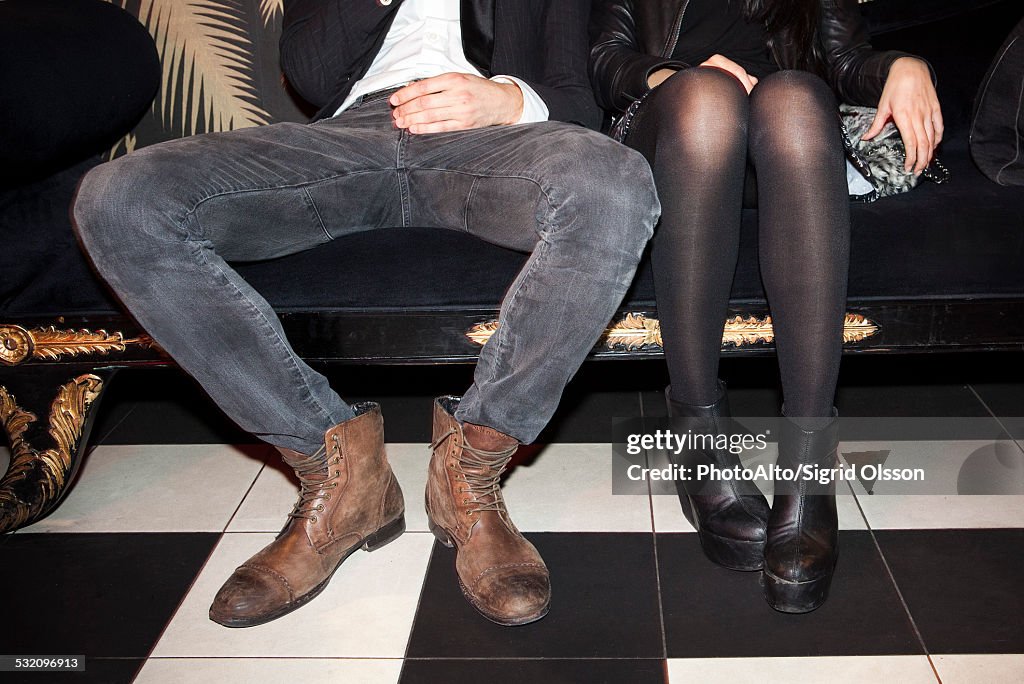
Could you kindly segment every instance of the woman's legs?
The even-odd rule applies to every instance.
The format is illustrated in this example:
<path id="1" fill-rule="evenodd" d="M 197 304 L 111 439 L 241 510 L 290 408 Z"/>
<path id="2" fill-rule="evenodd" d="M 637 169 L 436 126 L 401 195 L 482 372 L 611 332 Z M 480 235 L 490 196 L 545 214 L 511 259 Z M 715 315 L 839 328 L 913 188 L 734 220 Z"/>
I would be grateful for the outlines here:
<path id="1" fill-rule="evenodd" d="M 661 85 L 645 104 L 626 143 L 638 148 L 650 160 L 663 208 L 662 219 L 653 241 L 653 260 L 659 315 L 672 383 L 667 394 L 670 414 L 693 434 L 729 434 L 732 430 L 727 399 L 717 376 L 723 326 L 737 258 L 744 178 L 746 169 L 749 100 L 742 86 L 733 76 L 712 67 L 683 70 Z M 703 482 L 676 481 L 683 510 L 697 528 L 705 555 L 718 564 L 738 570 L 756 570 L 762 568 L 769 510 L 764 496 L 749 482 L 708 480 Z M 740 465 L 734 453 L 713 447 L 688 449 L 673 459 L 692 473 L 709 464 L 727 470 Z"/>
<path id="2" fill-rule="evenodd" d="M 749 153 L 757 173 L 758 188 L 760 269 L 771 310 L 787 416 L 798 419 L 831 417 L 841 354 L 849 253 L 850 220 L 844 157 L 836 115 L 837 104 L 829 87 L 819 78 L 805 71 L 783 71 L 766 76 L 750 94 Z M 811 430 L 825 423 L 811 420 L 804 426 Z"/>
<path id="3" fill-rule="evenodd" d="M 838 429 L 833 404 L 841 351 L 848 264 L 850 222 L 843 153 L 835 118 L 836 102 L 825 82 L 807 72 L 783 71 L 764 78 L 751 95 L 749 150 L 758 176 L 759 244 L 762 276 L 771 307 L 787 417 L 781 428 L 778 465 L 784 469 L 835 467 Z M 838 529 L 834 482 L 822 485 L 804 481 L 776 481 L 764 555 L 764 594 L 771 607 L 784 612 L 801 613 L 816 609 L 826 600 L 837 555 Z"/>
<path id="4" fill-rule="evenodd" d="M 677 73 L 656 89 L 644 106 L 625 143 L 640 150 L 651 164 L 663 209 L 661 222 L 652 241 L 652 260 L 663 341 L 671 382 L 671 399 L 687 404 L 705 406 L 715 402 L 719 394 L 717 379 L 723 327 L 737 258 L 747 149 L 749 100 L 740 83 L 732 75 L 715 68 L 690 68 Z"/>

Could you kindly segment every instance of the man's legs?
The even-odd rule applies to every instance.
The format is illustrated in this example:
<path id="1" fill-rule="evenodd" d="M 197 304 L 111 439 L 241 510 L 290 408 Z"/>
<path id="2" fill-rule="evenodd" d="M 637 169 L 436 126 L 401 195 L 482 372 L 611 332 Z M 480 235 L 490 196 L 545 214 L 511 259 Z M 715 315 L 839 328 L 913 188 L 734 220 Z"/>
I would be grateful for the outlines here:
<path id="1" fill-rule="evenodd" d="M 504 625 L 521 625 L 545 616 L 550 600 L 549 574 L 537 550 L 515 529 L 497 484 L 519 442 L 531 442 L 551 417 L 566 384 L 599 337 L 625 293 L 660 211 L 649 168 L 641 155 L 591 131 L 558 122 L 403 138 L 399 145 L 403 185 L 409 189 L 403 213 L 414 223 L 464 230 L 490 242 L 532 254 L 508 291 L 501 306 L 498 330 L 481 352 L 473 384 L 464 398 L 442 397 L 434 405 L 434 450 L 425 494 L 431 529 L 444 544 L 457 547 L 456 569 L 464 595 L 485 617 Z"/>
<path id="2" fill-rule="evenodd" d="M 93 170 L 81 183 L 74 210 L 78 232 L 97 269 L 143 326 L 238 424 L 276 445 L 301 482 L 301 493 L 284 529 L 277 539 L 237 569 L 217 594 L 210 611 L 211 619 L 230 627 L 253 626 L 279 617 L 316 597 L 345 558 L 359 548 L 374 550 L 396 538 L 405 529 L 403 496 L 384 454 L 382 420 L 376 405 L 347 406 L 292 350 L 270 305 L 227 265 L 226 260 L 267 259 L 323 244 L 337 235 L 401 223 L 395 156 L 397 138 L 382 102 L 367 102 L 338 120 L 311 126 L 285 124 L 185 139 L 147 148 Z"/>
<path id="3" fill-rule="evenodd" d="M 187 138 L 146 148 L 92 170 L 81 182 L 74 210 L 78 233 L 95 266 L 135 318 L 238 425 L 278 446 L 306 453 L 318 450 L 326 429 L 354 415 L 320 375 L 307 366 L 292 350 L 270 305 L 225 262 L 279 257 L 323 244 L 342 234 L 400 223 L 394 149 L 398 137 L 387 118 L 366 103 L 346 117 L 347 126 L 283 124 Z"/>
<path id="4" fill-rule="evenodd" d="M 526 443 L 533 441 L 552 416 L 565 386 L 599 338 L 625 294 L 660 211 L 649 166 L 640 154 L 601 134 L 564 123 L 550 122 L 405 138 L 401 143 L 412 223 L 465 231 L 498 245 L 532 254 L 505 295 L 499 316 L 500 327 L 481 352 L 473 384 L 460 403 L 455 416 L 462 421 L 489 426 Z"/>

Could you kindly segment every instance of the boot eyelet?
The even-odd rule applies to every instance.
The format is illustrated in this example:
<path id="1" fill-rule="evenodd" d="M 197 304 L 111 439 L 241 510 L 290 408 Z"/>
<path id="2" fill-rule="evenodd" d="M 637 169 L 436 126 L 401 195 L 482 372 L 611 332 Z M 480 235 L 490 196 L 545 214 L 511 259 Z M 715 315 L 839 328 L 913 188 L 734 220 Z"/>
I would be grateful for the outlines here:
<path id="1" fill-rule="evenodd" d="M 339 470 L 335 470 L 334 473 L 335 476 L 339 476 L 341 475 L 341 471 Z"/>
<path id="2" fill-rule="evenodd" d="M 325 506 L 322 504 L 321 504 L 317 506 L 316 510 L 320 512 L 322 512 L 325 510 Z"/>
<path id="3" fill-rule="evenodd" d="M 462 501 L 463 505 L 467 505 L 470 502 L 468 498 L 464 498 Z"/>
<path id="4" fill-rule="evenodd" d="M 318 520 L 317 516 L 313 515 L 312 517 L 311 515 L 310 521 L 313 523 L 317 523 L 318 521 Z"/>
<path id="5" fill-rule="evenodd" d="M 324 494 L 324 500 L 330 500 L 331 496 L 331 495 L 329 492 Z"/>

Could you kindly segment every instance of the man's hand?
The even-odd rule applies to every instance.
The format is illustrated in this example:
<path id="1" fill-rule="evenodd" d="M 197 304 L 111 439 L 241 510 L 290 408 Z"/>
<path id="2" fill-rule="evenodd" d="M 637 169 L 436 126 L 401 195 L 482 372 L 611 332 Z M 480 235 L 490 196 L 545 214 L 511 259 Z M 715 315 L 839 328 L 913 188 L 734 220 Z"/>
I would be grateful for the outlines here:
<path id="1" fill-rule="evenodd" d="M 729 73 L 739 80 L 748 95 L 758 83 L 758 79 L 754 76 L 749 74 L 738 64 L 724 56 L 719 54 L 715 54 L 699 66 L 704 67 L 713 67 L 721 69 Z"/>
<path id="2" fill-rule="evenodd" d="M 875 119 L 862 139 L 867 140 L 877 136 L 891 117 L 899 131 L 906 149 L 905 171 L 920 174 L 930 163 L 936 146 L 941 142 L 943 134 L 943 121 L 940 106 L 927 64 L 917 58 L 903 57 L 893 61 L 879 102 Z"/>
<path id="3" fill-rule="evenodd" d="M 475 75 L 459 73 L 447 73 L 412 83 L 393 93 L 388 101 L 394 106 L 393 115 L 397 127 L 418 134 L 463 130 L 496 125 L 511 125 L 519 121 L 523 111 L 523 95 L 517 84 L 491 81 Z"/>

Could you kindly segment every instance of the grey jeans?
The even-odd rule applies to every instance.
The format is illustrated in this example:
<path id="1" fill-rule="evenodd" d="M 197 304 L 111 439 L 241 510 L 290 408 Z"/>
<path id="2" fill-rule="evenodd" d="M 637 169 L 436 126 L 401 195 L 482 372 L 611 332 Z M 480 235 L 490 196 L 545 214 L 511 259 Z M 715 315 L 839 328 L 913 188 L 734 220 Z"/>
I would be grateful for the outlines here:
<path id="1" fill-rule="evenodd" d="M 271 307 L 227 262 L 269 259 L 303 251 L 355 232 L 407 226 L 436 227 L 467 232 L 491 243 L 532 254 L 501 302 L 499 330 L 482 349 L 473 384 L 461 402 L 456 418 L 494 428 L 527 443 L 534 440 L 555 410 L 564 387 L 597 340 L 624 295 L 660 212 L 650 169 L 641 155 L 598 133 L 557 121 L 418 136 L 394 128 L 385 94 L 369 95 L 339 116 L 307 125 L 288 123 L 190 137 L 147 147 L 91 170 L 80 184 L 73 212 L 80 240 L 98 270 L 133 316 L 239 426 L 276 445 L 308 453 L 320 447 L 325 431 L 352 414 L 323 376 L 306 365 L 293 351 Z"/>

